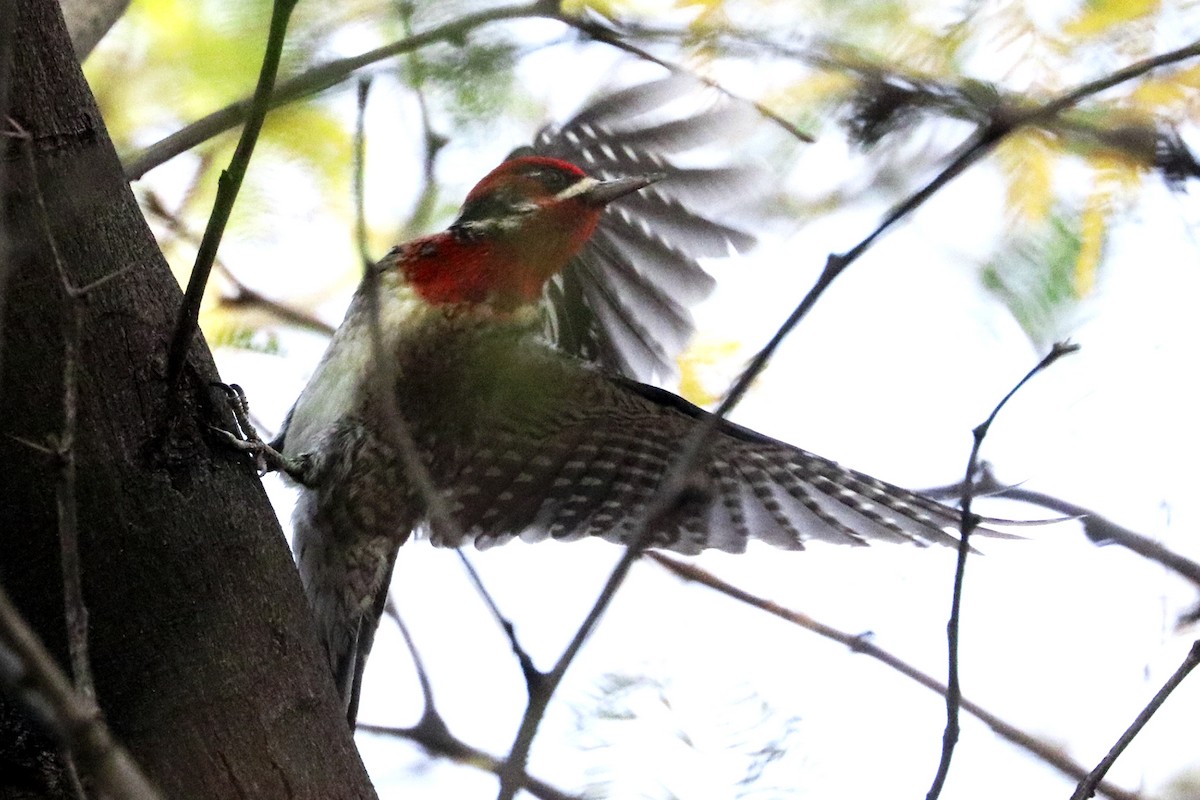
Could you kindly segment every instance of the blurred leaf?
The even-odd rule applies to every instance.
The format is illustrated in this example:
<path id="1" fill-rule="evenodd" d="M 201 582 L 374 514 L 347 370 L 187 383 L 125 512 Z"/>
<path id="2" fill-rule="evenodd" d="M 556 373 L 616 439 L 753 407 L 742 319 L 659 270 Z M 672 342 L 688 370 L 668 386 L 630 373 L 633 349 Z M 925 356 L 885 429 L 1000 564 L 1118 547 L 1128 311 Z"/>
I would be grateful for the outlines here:
<path id="1" fill-rule="evenodd" d="M 686 797 L 781 798 L 801 794 L 796 781 L 793 743 L 800 727 L 798 718 L 780 714 L 752 689 L 744 685 L 696 686 L 683 681 L 661 679 L 654 676 L 606 674 L 598 683 L 596 695 L 588 705 L 576 707 L 575 737 L 581 750 L 603 756 L 588 770 L 585 797 L 604 798 L 642 797 L 669 800 Z"/>
<path id="2" fill-rule="evenodd" d="M 324 104 L 312 102 L 289 105 L 278 109 L 268 115 L 263 131 L 264 145 L 271 149 L 273 155 L 300 162 L 306 170 L 316 178 L 331 200 L 347 208 L 349 202 L 348 181 L 349 177 L 348 168 L 352 146 L 352 134 L 342 121 Z"/>
<path id="3" fill-rule="evenodd" d="M 1185 111 L 1183 107 L 1197 96 L 1197 91 L 1200 87 L 1200 64 L 1160 76 L 1150 76 L 1134 87 L 1129 96 L 1129 103 L 1135 109 L 1157 116 L 1161 116 L 1170 112 Z"/>
<path id="4" fill-rule="evenodd" d="M 729 26 L 729 20 L 725 10 L 725 0 L 675 0 L 675 7 L 696 12 L 696 15 L 688 26 L 692 33 L 703 33 L 721 30 Z"/>
<path id="5" fill-rule="evenodd" d="M 858 83 L 854 76 L 842 71 L 823 70 L 814 72 L 790 84 L 785 91 L 772 98 L 767 98 L 766 103 L 773 108 L 786 108 L 794 106 L 804 108 L 815 106 L 822 110 L 842 101 L 856 89 Z"/>
<path id="6" fill-rule="evenodd" d="M 228 348 L 273 355 L 280 353 L 280 346 L 275 331 L 241 323 L 238 319 L 239 314 L 226 309 L 214 299 L 210 301 L 206 298 L 200 320 L 200 325 L 208 345 L 213 349 Z"/>
<path id="7" fill-rule="evenodd" d="M 709 406 L 719 401 L 724 387 L 724 383 L 715 391 L 709 388 L 714 383 L 707 373 L 713 372 L 715 368 L 726 364 L 739 353 L 742 348 L 741 344 L 735 341 L 724 341 L 710 340 L 696 342 L 677 358 L 680 376 L 679 381 L 679 393 L 691 402 L 700 406 Z"/>
<path id="8" fill-rule="evenodd" d="M 222 347 L 247 351 L 270 355 L 276 355 L 280 353 L 279 343 L 275 331 L 263 331 L 230 325 L 205 328 L 205 336 L 212 348 Z"/>
<path id="9" fill-rule="evenodd" d="M 1097 189 L 1090 194 L 1082 212 L 1080 221 L 1079 248 L 1074 273 L 1074 288 L 1076 296 L 1081 297 L 1090 293 L 1094 286 L 1096 275 L 1100 264 L 1107 231 L 1109 194 L 1105 191 Z"/>
<path id="10" fill-rule="evenodd" d="M 1064 26 L 1063 30 L 1066 36 L 1088 38 L 1103 34 L 1122 24 L 1143 18 L 1158 12 L 1160 4 L 1158 0 L 1088 0 L 1078 16 Z"/>
<path id="11" fill-rule="evenodd" d="M 1082 241 L 1078 229 L 1059 212 L 1050 214 L 1037 224 L 1026 226 L 1006 238 L 1004 249 L 983 267 L 981 279 L 986 289 L 1003 301 L 1037 349 L 1041 350 L 1062 337 L 1077 306 L 1078 297 L 1076 276 L 1081 259 Z"/>
<path id="12" fill-rule="evenodd" d="M 1007 182 L 1007 207 L 1020 215 L 1026 222 L 1033 223 L 1039 222 L 1048 216 L 1053 202 L 1053 173 L 1057 152 L 1053 147 L 1053 139 L 1043 130 L 1026 128 L 1001 141 L 996 150 L 996 155 Z"/>
<path id="13" fill-rule="evenodd" d="M 518 55 L 513 45 L 505 40 L 485 43 L 474 43 L 469 47 L 435 47 L 426 52 L 406 60 L 403 68 L 410 84 L 436 94 L 455 129 L 478 123 L 479 120 L 498 116 L 511 104 L 514 84 L 513 69 Z"/>

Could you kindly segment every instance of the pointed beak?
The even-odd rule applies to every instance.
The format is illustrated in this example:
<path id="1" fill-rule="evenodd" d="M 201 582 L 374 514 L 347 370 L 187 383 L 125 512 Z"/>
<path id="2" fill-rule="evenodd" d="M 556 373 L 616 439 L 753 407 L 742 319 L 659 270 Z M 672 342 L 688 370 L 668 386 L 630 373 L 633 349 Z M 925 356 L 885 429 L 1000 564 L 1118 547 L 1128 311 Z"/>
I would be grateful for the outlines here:
<path id="1" fill-rule="evenodd" d="M 578 195 L 579 199 L 596 206 L 602 206 L 621 197 L 644 188 L 662 179 L 664 175 L 660 173 L 646 175 L 597 180 Z"/>

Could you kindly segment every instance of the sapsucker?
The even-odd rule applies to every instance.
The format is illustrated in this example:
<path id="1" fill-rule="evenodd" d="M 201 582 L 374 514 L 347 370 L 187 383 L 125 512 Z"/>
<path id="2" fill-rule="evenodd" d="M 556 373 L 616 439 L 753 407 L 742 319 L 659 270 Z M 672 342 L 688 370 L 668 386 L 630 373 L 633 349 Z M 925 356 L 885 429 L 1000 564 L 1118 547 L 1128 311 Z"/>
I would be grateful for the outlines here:
<path id="1" fill-rule="evenodd" d="M 659 125 L 620 126 L 678 87 L 669 81 L 616 94 L 590 107 L 565 126 L 542 134 L 532 151 L 518 151 L 474 186 L 450 229 L 394 248 L 375 266 L 382 355 L 394 364 L 394 383 L 373 380 L 376 350 L 362 287 L 276 441 L 301 487 L 294 519 L 294 552 L 340 690 L 353 722 L 358 682 L 398 548 L 415 529 L 425 528 L 436 546 L 491 545 L 516 537 L 568 540 L 591 536 L 627 543 L 684 439 L 706 412 L 670 392 L 637 381 L 666 371 L 692 329 L 687 305 L 710 291 L 712 281 L 695 260 L 745 246 L 751 237 L 691 209 L 704 192 L 739 191 L 741 176 L 735 171 L 676 168 L 658 153 L 689 145 L 717 127 L 712 115 Z M 650 532 L 650 545 L 690 554 L 709 548 L 740 552 L 751 537 L 794 550 L 811 538 L 856 545 L 871 540 L 955 542 L 942 528 L 957 523 L 955 510 L 733 423 L 722 422 L 694 472 L 689 501 Z M 429 509 L 399 454 L 388 411 L 400 414 L 452 522 L 431 526 Z"/>

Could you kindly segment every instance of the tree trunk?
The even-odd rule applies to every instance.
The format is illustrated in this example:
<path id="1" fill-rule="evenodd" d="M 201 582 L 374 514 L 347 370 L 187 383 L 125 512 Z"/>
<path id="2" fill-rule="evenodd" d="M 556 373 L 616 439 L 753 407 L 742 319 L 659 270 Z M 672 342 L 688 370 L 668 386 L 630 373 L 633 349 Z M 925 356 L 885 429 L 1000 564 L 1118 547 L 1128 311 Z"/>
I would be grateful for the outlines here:
<path id="1" fill-rule="evenodd" d="M 181 384 L 179 410 L 169 427 L 170 403 L 164 382 L 165 352 L 182 295 L 141 215 L 76 61 L 55 0 L 22 0 L 17 3 L 9 114 L 30 133 L 35 174 L 31 174 L 21 141 L 0 139 L 3 228 L 9 252 L 0 251 L 4 311 L 0 371 L 0 578 L 20 609 L 63 664 L 67 664 L 55 489 L 59 471 L 56 460 L 13 439 L 45 442 L 63 426 L 64 315 L 71 314 L 36 201 L 38 186 L 47 203 L 49 224 L 70 281 L 77 287 L 125 271 L 87 296 L 78 360 L 77 493 L 84 594 L 90 617 L 90 646 L 99 702 L 112 728 L 159 787 L 170 798 L 364 798 L 374 796 L 343 717 L 283 538 L 252 467 L 222 449 L 205 427 L 216 417 L 207 383 L 217 377 L 208 351 L 198 341 Z M 54 796 L 49 788 L 0 776 L 0 796 Z M 0 733 L 0 764 L 30 760 L 16 736 Z"/>

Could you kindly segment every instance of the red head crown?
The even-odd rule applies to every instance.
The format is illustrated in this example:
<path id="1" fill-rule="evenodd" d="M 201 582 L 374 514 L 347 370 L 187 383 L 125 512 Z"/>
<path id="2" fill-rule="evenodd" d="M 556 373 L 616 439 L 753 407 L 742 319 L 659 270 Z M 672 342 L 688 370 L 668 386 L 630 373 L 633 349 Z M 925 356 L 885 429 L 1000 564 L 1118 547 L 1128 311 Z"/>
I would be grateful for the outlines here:
<path id="1" fill-rule="evenodd" d="M 446 232 L 412 242 L 402 252 L 400 265 L 409 281 L 426 300 L 437 303 L 487 303 L 504 310 L 538 300 L 545 281 L 564 267 L 584 246 L 593 233 L 608 202 L 653 183 L 655 176 L 608 179 L 595 179 L 573 164 L 553 158 L 521 156 L 507 160 L 483 178 L 468 194 L 457 219 Z"/>

